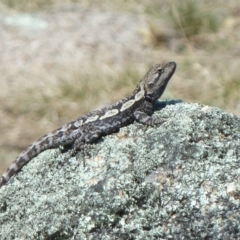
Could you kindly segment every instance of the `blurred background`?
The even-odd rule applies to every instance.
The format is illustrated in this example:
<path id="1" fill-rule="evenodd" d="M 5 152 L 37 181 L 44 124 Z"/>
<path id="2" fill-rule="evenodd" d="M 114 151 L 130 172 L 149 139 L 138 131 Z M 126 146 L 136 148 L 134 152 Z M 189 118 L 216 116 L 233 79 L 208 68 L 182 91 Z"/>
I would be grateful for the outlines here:
<path id="1" fill-rule="evenodd" d="M 178 67 L 168 86 L 162 98 L 167 99 L 180 99 L 186 102 L 194 102 L 219 107 L 230 113 L 240 116 L 240 5 L 239 0 L 187 0 L 183 1 L 175 0 L 117 0 L 113 1 L 105 0 L 1 0 L 0 7 L 0 173 L 32 142 L 43 135 L 89 111 L 102 107 L 124 97 L 132 92 L 138 82 L 152 64 L 173 61 L 177 62 Z"/>

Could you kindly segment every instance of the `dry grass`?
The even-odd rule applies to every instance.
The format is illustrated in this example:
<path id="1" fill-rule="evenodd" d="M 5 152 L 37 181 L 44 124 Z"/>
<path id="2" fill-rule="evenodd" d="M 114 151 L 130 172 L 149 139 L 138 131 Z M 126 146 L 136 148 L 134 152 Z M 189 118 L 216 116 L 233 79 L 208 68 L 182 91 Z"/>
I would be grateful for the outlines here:
<path id="1" fill-rule="evenodd" d="M 17 10 L 28 11 L 34 10 L 41 9 L 45 7 L 50 6 L 53 4 L 53 1 L 49 0 L 34 0 L 36 1 L 24 0 L 19 1 L 13 0 L 2 0 L 2 2 L 6 7 Z"/>
<path id="2" fill-rule="evenodd" d="M 188 0 L 184 1 L 173 1 L 170 9 L 169 10 L 169 19 L 176 30 L 181 37 L 189 38 L 196 35 L 203 33 L 207 33 L 216 32 L 220 25 L 221 20 L 215 5 L 207 3 L 206 1 L 201 1 Z"/>
<path id="3" fill-rule="evenodd" d="M 132 91 L 137 82 L 148 68 L 147 64 L 165 60 L 175 60 L 179 66 L 165 97 L 181 99 L 185 101 L 196 102 L 216 106 L 240 116 L 240 71 L 238 57 L 240 50 L 240 23 L 238 2 L 233 0 L 227 3 L 220 0 L 212 1 L 195 1 L 191 0 L 183 1 L 149 1 L 145 0 L 137 1 L 81 1 L 27 0 L 23 1 L 11 0 L 4 0 L 0 7 L 9 8 L 19 11 L 40 11 L 47 8 L 49 9 L 74 2 L 84 4 L 89 8 L 102 8 L 118 10 L 122 12 L 143 16 L 149 24 L 149 29 L 140 35 L 144 44 L 143 53 L 144 58 L 135 63 L 130 56 L 121 66 L 105 71 L 100 64 L 96 65 L 94 61 L 87 64 L 95 68 L 78 69 L 67 68 L 61 71 L 61 66 L 56 64 L 54 81 L 50 78 L 54 75 L 49 75 L 49 80 L 42 84 L 38 82 L 34 85 L 33 79 L 28 79 L 31 84 L 19 85 L 7 80 L 5 84 L 1 85 L 0 96 L 0 131 L 1 135 L 0 144 L 0 161 L 4 162 L 0 170 L 1 171 L 15 158 L 20 151 L 37 138 L 66 122 L 72 120 L 82 114 L 94 109 L 113 102 L 123 97 Z M 3 80 L 6 74 L 2 72 Z M 128 46 L 130 50 L 135 46 Z M 11 71 L 15 71 L 16 65 Z M 48 58 L 47 63 L 52 61 Z"/>

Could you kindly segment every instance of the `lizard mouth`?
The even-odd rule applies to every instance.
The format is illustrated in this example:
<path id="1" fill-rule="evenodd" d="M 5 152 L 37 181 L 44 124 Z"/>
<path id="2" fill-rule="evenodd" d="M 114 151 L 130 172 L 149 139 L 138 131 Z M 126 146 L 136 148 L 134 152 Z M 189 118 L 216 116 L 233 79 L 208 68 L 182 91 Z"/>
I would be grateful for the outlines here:
<path id="1" fill-rule="evenodd" d="M 165 63 L 166 70 L 166 74 L 170 74 L 168 75 L 169 79 L 169 81 L 176 69 L 176 65 L 177 66 L 175 62 L 170 62 L 166 64 Z"/>

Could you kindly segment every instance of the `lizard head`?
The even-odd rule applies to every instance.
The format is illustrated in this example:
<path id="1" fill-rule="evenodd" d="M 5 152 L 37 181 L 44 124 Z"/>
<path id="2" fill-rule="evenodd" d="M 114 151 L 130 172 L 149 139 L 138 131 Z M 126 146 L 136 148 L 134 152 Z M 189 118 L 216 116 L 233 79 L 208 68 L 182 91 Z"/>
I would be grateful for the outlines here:
<path id="1" fill-rule="evenodd" d="M 176 67 L 176 63 L 174 62 L 170 62 L 166 64 L 156 64 L 151 67 L 142 80 L 142 83 L 144 88 L 145 94 L 145 98 L 151 101 L 151 102 L 155 102 L 163 93 L 170 79 L 175 71 Z"/>

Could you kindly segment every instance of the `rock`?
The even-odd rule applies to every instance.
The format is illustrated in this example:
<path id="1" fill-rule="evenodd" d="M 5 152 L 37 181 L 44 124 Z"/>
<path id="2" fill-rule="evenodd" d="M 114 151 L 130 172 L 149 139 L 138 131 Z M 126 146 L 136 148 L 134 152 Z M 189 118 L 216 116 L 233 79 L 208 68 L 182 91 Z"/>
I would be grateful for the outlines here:
<path id="1" fill-rule="evenodd" d="M 41 19 L 34 17 L 29 14 L 13 14 L 15 15 L 5 17 L 0 15 L 0 21 L 3 21 L 3 23 L 9 26 L 16 27 L 20 27 L 27 28 L 30 30 L 39 31 L 44 30 L 48 27 L 48 23 L 45 21 Z"/>
<path id="2" fill-rule="evenodd" d="M 68 153 L 61 153 L 58 149 L 45 151 L 31 161 L 14 177 L 10 181 L 8 185 L 0 189 L 0 239 L 7 239 L 236 239 L 240 238 L 240 166 L 240 119 L 217 108 L 195 104 L 181 103 L 177 101 L 170 102 L 159 102 L 155 108 L 159 109 L 166 105 L 164 109 L 155 112 L 154 117 L 161 116 L 166 118 L 166 123 L 152 128 L 136 123 L 124 128 L 118 133 L 107 136 L 99 140 L 96 144 L 90 145 L 90 151 L 85 155 L 81 152 L 74 157 L 69 157 Z"/>

